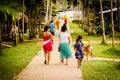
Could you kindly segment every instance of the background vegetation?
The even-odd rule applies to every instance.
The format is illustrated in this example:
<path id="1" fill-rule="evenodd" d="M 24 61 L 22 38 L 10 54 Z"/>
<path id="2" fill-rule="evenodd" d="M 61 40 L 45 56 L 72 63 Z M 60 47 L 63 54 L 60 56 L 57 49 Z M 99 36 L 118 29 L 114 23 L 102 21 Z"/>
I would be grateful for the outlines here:
<path id="1" fill-rule="evenodd" d="M 97 60 L 95 61 L 83 61 L 82 67 L 81 67 L 83 75 L 83 79 L 86 80 L 119 80 L 120 78 L 119 73 L 120 75 L 120 63 L 116 62 L 108 61 L 101 61 Z"/>

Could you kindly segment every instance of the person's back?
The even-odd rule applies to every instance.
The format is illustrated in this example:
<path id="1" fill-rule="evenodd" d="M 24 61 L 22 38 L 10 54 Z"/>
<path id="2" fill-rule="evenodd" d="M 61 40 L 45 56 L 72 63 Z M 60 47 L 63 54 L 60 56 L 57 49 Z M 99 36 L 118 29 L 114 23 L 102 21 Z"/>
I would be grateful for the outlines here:
<path id="1" fill-rule="evenodd" d="M 43 37 L 44 41 L 50 39 L 51 37 L 50 33 L 48 32 L 43 32 Z"/>
<path id="2" fill-rule="evenodd" d="M 64 23 L 61 29 L 61 33 L 60 31 L 59 37 L 60 45 L 59 43 L 60 54 L 60 58 L 61 62 L 64 62 L 64 59 L 66 59 L 65 65 L 68 65 L 68 58 L 71 58 L 72 56 L 72 52 L 70 46 L 70 36 L 68 32 L 67 34 L 67 28 L 65 24 Z"/>
<path id="3" fill-rule="evenodd" d="M 43 44 L 44 55 L 45 59 L 44 64 L 49 64 L 50 60 L 50 52 L 51 52 L 53 48 L 52 49 L 53 39 L 52 35 L 49 31 L 49 26 L 45 26 L 44 28 L 44 32 L 42 33 L 43 41 L 44 39 Z"/>
<path id="4" fill-rule="evenodd" d="M 52 33 L 53 36 L 55 33 L 55 26 L 53 21 L 52 19 L 50 26 L 49 24 L 50 28 L 50 32 Z"/>
<path id="5" fill-rule="evenodd" d="M 68 43 L 69 42 L 68 39 L 69 35 L 70 37 L 69 33 L 65 32 L 60 32 L 59 36 L 60 34 L 60 41 L 61 43 L 66 42 Z"/>

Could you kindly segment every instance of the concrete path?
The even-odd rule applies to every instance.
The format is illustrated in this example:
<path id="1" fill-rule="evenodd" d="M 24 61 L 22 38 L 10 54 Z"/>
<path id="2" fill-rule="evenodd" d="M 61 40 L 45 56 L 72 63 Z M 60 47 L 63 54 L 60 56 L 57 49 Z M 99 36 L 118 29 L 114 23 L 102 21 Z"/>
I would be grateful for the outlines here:
<path id="1" fill-rule="evenodd" d="M 51 60 L 49 65 L 45 65 L 44 62 L 44 57 L 43 52 L 44 54 L 43 50 L 39 51 L 38 55 L 36 55 L 26 68 L 21 72 L 20 73 L 16 78 L 15 80 L 83 80 L 82 78 L 82 74 L 80 68 L 77 68 L 76 58 L 75 60 L 74 55 L 73 53 L 73 58 L 71 58 L 69 59 L 69 63 L 70 64 L 66 65 L 65 64 L 60 62 L 59 58 L 58 45 L 58 35 L 55 35 L 54 38 L 54 42 L 53 49 L 54 49 L 51 53 Z"/>

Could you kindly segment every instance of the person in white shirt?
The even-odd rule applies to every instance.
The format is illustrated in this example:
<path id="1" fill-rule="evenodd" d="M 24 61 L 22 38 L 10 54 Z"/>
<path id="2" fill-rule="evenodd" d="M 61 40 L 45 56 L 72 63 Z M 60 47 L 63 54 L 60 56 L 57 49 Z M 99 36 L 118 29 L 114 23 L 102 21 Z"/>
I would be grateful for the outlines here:
<path id="1" fill-rule="evenodd" d="M 65 58 L 66 60 L 65 64 L 68 65 L 68 58 L 71 58 L 72 56 L 72 52 L 70 46 L 70 35 L 67 31 L 67 27 L 66 24 L 63 24 L 62 28 L 61 26 L 61 30 L 59 34 L 59 43 L 60 41 L 59 45 L 60 53 L 61 62 L 65 62 L 64 61 Z"/>

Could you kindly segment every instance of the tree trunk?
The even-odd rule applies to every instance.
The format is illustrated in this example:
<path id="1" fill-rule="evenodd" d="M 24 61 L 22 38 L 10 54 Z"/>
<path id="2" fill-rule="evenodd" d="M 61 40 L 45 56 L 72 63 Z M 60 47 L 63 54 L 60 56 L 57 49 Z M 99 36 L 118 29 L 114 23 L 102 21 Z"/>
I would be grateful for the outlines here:
<path id="1" fill-rule="evenodd" d="M 101 12 L 102 24 L 102 32 L 103 30 L 102 34 L 103 38 L 102 39 L 102 44 L 106 44 L 106 40 L 105 31 L 104 22 L 103 9 L 102 4 L 102 0 L 100 0 L 100 8 Z"/>
<path id="2" fill-rule="evenodd" d="M 23 9 L 22 16 L 22 43 L 24 40 L 24 11 Z M 23 8 L 24 6 L 24 0 L 23 1 Z"/>
<path id="3" fill-rule="evenodd" d="M 47 0 L 47 8 L 46 13 L 45 22 L 47 25 L 48 22 L 48 20 L 49 16 L 48 18 L 49 10 L 49 6 L 50 0 Z"/>
<path id="4" fill-rule="evenodd" d="M 114 41 L 114 21 L 112 7 L 113 9 L 112 1 L 114 0 L 110 0 L 111 6 L 111 21 L 112 33 L 112 46 L 113 48 L 115 44 Z"/>
<path id="5" fill-rule="evenodd" d="M 87 0 L 87 29 L 88 35 L 91 35 L 91 31 L 90 24 L 89 11 L 89 0 Z"/>
<path id="6" fill-rule="evenodd" d="M 0 24 L 0 55 L 1 53 L 1 49 L 2 37 L 2 27 L 1 29 L 2 26 Z"/>
<path id="7" fill-rule="evenodd" d="M 52 0 L 50 0 L 50 4 L 49 11 L 49 21 L 51 21 L 52 17 Z"/>
<path id="8" fill-rule="evenodd" d="M 81 13 L 80 7 L 81 9 L 80 4 L 81 6 L 80 1 L 81 0 L 77 0 L 78 12 L 79 19 L 78 22 L 79 27 L 81 23 L 80 24 L 81 19 L 81 15 L 80 17 L 81 14 L 80 11 Z"/>
<path id="9" fill-rule="evenodd" d="M 84 0 L 82 0 L 82 27 L 84 30 L 84 21 L 85 9 L 85 4 Z"/>
<path id="10" fill-rule="evenodd" d="M 16 34 L 17 32 L 15 28 L 16 28 L 16 21 L 15 19 L 14 29 L 14 33 L 13 40 L 15 47 L 17 44 L 17 35 Z"/>
<path id="11" fill-rule="evenodd" d="M 118 20 L 118 29 L 120 32 L 120 0 L 117 0 L 117 8 Z"/>

